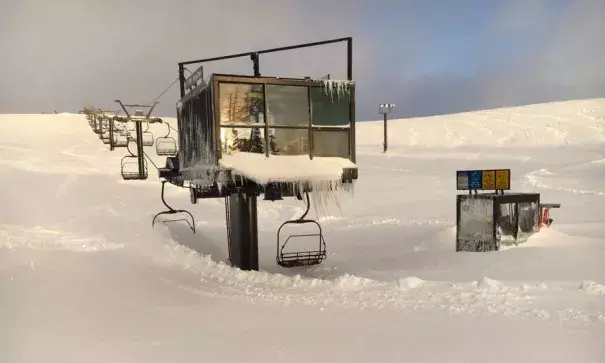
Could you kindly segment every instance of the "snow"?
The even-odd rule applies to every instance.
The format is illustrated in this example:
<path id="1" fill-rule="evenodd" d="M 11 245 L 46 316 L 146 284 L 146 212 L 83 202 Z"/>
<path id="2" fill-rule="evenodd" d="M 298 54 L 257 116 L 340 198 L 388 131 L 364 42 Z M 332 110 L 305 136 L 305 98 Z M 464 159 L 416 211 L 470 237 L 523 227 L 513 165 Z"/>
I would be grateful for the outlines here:
<path id="1" fill-rule="evenodd" d="M 321 217 L 329 257 L 322 265 L 310 268 L 283 269 L 275 264 L 276 230 L 282 222 L 300 215 L 305 205 L 292 199 L 273 202 L 259 201 L 259 243 L 261 272 L 243 272 L 228 266 L 223 199 L 205 200 L 191 206 L 188 190 L 166 186 L 166 200 L 172 207 L 189 209 L 197 220 L 197 233 L 193 235 L 185 223 L 150 224 L 154 214 L 164 209 L 159 197 L 160 184 L 151 169 L 149 181 L 121 181 L 119 167 L 124 148 L 111 152 L 91 130 L 83 115 L 0 115 L 0 177 L 4 182 L 0 195 L 0 362 L 87 362 L 246 361 L 449 362 L 490 361 L 605 362 L 605 226 L 603 188 L 605 149 L 605 98 L 546 104 L 417 119 L 389 120 L 389 153 L 382 154 L 382 122 L 357 123 L 357 165 L 360 174 L 352 197 L 340 200 L 341 214 Z M 563 204 L 550 212 L 555 223 L 517 246 L 508 246 L 497 252 L 455 252 L 455 170 L 478 168 L 511 168 L 513 192 L 540 192 L 542 201 Z M 157 165 L 163 165 L 165 158 L 154 156 L 154 146 L 144 149 Z M 155 136 L 165 134 L 165 125 L 150 125 Z M 281 178 L 293 178 L 289 163 Z"/>
<path id="2" fill-rule="evenodd" d="M 267 184 L 273 182 L 324 181 L 331 181 L 336 182 L 342 179 L 343 168 L 357 168 L 355 164 L 347 159 L 336 157 L 315 157 L 312 159 L 307 155 L 272 155 L 267 158 L 264 154 L 243 152 L 239 152 L 231 155 L 224 155 L 219 161 L 219 165 L 224 168 L 232 169 L 234 173 L 241 175 L 254 181 L 260 184 Z"/>
<path id="3" fill-rule="evenodd" d="M 593 281 L 583 281 L 580 286 L 580 289 L 585 292 L 589 294 L 600 295 L 605 295 L 605 285 L 597 283 Z"/>
<path id="4" fill-rule="evenodd" d="M 316 213 L 324 215 L 333 204 L 340 210 L 340 191 L 344 189 L 342 182 L 343 168 L 358 168 L 355 164 L 348 159 L 337 157 L 315 157 L 311 159 L 308 155 L 271 155 L 267 158 L 264 154 L 243 152 L 239 152 L 231 155 L 224 155 L 219 161 L 219 167 L 231 170 L 234 175 L 247 178 L 259 184 L 264 185 L 274 182 L 291 183 L 302 196 L 306 185 L 311 186 L 312 203 Z M 351 192 L 350 187 L 345 190 Z"/>

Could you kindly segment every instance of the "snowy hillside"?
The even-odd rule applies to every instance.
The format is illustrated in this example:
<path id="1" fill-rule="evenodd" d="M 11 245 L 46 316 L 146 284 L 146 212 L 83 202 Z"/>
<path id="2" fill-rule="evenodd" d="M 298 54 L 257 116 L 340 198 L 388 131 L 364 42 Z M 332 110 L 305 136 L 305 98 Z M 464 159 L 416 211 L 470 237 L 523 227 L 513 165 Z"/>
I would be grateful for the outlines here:
<path id="1" fill-rule="evenodd" d="M 277 202 L 259 201 L 260 272 L 244 272 L 228 267 L 223 199 L 190 204 L 188 191 L 167 186 L 167 203 L 191 211 L 198 225 L 195 236 L 183 222 L 150 226 L 154 214 L 162 210 L 159 182 L 151 164 L 149 181 L 121 181 L 119 169 L 125 150 L 108 151 L 82 115 L 0 115 L 0 201 L 0 362 L 229 362 L 245 359 L 249 362 L 512 362 L 605 362 L 605 99 L 553 103 L 433 117 L 389 121 L 389 153 L 382 154 L 382 121 L 357 123 L 357 162 L 360 174 L 352 196 L 342 195 L 339 209 L 334 206 L 321 219 L 329 256 L 319 267 L 287 270 L 275 264 L 276 233 L 280 223 L 300 215 L 305 206 L 293 200 Z M 455 253 L 455 170 L 474 168 L 511 168 L 513 191 L 540 191 L 543 201 L 561 203 L 563 208 L 553 211 L 554 224 L 519 246 L 488 253 Z M 163 158 L 154 156 L 154 146 L 145 148 L 156 164 L 163 165 Z M 160 124 L 150 128 L 156 137 L 166 132 Z"/>

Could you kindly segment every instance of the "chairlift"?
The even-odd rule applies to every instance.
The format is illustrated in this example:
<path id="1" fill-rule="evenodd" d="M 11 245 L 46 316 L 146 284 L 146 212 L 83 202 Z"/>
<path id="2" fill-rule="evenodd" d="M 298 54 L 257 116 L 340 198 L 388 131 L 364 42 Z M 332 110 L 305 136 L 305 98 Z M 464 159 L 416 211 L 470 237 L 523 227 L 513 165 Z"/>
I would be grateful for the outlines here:
<path id="1" fill-rule="evenodd" d="M 177 219 L 165 220 L 161 222 L 166 223 L 182 221 L 187 223 L 189 227 L 195 235 L 195 220 L 193 216 L 189 211 L 185 210 L 178 210 L 174 209 L 167 204 L 164 197 L 165 185 L 168 180 L 162 180 L 161 193 L 161 198 L 162 202 L 168 210 L 160 212 L 156 214 L 152 221 L 152 227 L 154 227 L 156 219 L 161 215 L 170 214 L 170 215 L 175 214 L 179 214 L 179 213 L 187 215 L 190 217 L 190 220 L 185 217 Z"/>
<path id="2" fill-rule="evenodd" d="M 94 118 L 93 125 L 93 131 L 97 134 L 102 134 L 103 132 L 103 128 L 101 123 L 99 122 L 98 121 L 98 116 Z"/>
<path id="3" fill-rule="evenodd" d="M 170 136 L 171 129 L 170 124 L 166 123 L 168 130 L 167 134 L 162 137 L 158 137 L 156 140 L 156 154 L 159 156 L 173 156 L 177 154 L 177 149 L 176 140 Z"/>
<path id="4" fill-rule="evenodd" d="M 154 138 L 152 133 L 148 131 L 150 126 L 149 122 L 147 120 L 146 123 L 147 127 L 142 133 L 142 145 L 145 146 L 153 146 L 154 142 Z"/>
<path id="5" fill-rule="evenodd" d="M 123 157 L 121 161 L 121 175 L 124 180 L 146 180 L 148 176 L 148 172 L 147 161 L 145 158 L 142 158 L 143 166 L 143 171 L 139 170 L 139 156 L 133 153 L 130 149 L 129 143 L 127 143 L 126 147 L 129 154 Z"/>
<path id="6" fill-rule="evenodd" d="M 131 134 L 135 132 L 135 130 L 134 129 L 130 129 L 128 128 L 128 124 L 127 120 L 126 122 L 121 121 L 121 127 L 118 132 L 119 135 L 122 136 L 127 137 Z"/>
<path id="7" fill-rule="evenodd" d="M 106 129 L 102 129 L 102 131 L 99 135 L 99 139 L 101 139 L 104 145 L 105 144 L 109 144 L 111 143 L 111 139 L 109 131 Z"/>
<path id="8" fill-rule="evenodd" d="M 138 162 L 139 156 L 127 155 L 122 158 L 121 163 L 121 175 L 124 180 L 146 180 L 148 176 L 147 160 L 143 159 L 144 168 L 141 175 Z"/>
<path id="9" fill-rule="evenodd" d="M 149 122 L 145 120 L 145 122 L 147 126 L 142 132 L 142 145 L 145 146 L 153 146 L 154 142 L 154 138 L 152 133 L 148 131 L 150 126 Z M 134 130 L 129 130 L 132 141 L 137 142 L 137 138 L 136 129 Z M 137 122 L 143 122 L 141 121 L 134 121 Z"/>
<path id="10" fill-rule="evenodd" d="M 297 219 L 288 221 L 282 224 L 278 230 L 277 237 L 277 252 L 276 261 L 278 265 L 286 268 L 308 266 L 320 264 L 327 257 L 326 250 L 326 246 L 321 227 L 317 221 L 309 219 L 305 219 L 310 209 L 310 202 L 308 192 L 306 192 L 306 209 L 303 215 Z M 284 251 L 289 241 L 293 239 L 302 239 L 300 238 L 311 239 L 315 239 L 317 244 L 317 249 L 315 250 L 288 252 Z M 302 225 L 305 224 L 315 225 L 318 231 L 314 233 L 296 234 L 289 235 L 284 241 L 281 237 L 282 228 L 287 225 Z"/>
<path id="11" fill-rule="evenodd" d="M 114 125 L 113 128 L 115 133 L 116 132 L 117 133 L 125 129 L 125 125 L 116 120 L 118 119 L 114 119 L 113 121 Z"/>
<path id="12" fill-rule="evenodd" d="M 113 142 L 113 147 L 127 147 L 129 142 L 127 138 L 119 137 L 118 135 L 114 135 Z"/>

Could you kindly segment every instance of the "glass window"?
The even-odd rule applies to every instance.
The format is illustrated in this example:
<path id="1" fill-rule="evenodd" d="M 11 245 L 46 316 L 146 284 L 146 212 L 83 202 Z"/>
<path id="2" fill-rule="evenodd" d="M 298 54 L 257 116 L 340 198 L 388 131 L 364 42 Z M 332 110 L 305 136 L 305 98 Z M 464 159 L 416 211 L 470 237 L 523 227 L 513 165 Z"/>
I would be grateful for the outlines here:
<path id="1" fill-rule="evenodd" d="M 309 122 L 309 101 L 307 91 L 307 87 L 274 85 L 267 85 L 267 102 L 268 122 L 275 125 L 294 126 L 308 126 Z"/>
<path id="2" fill-rule="evenodd" d="M 504 203 L 499 205 L 499 214 L 496 221 L 497 225 L 501 228 L 503 234 L 511 235 L 515 233 L 516 223 L 516 203 Z"/>
<path id="3" fill-rule="evenodd" d="M 226 125 L 249 124 L 263 123 L 264 95 L 263 85 L 257 84 L 226 83 L 221 82 L 219 86 L 220 123 Z"/>
<path id="4" fill-rule="evenodd" d="M 492 199 L 482 198 L 467 198 L 460 202 L 461 213 L 458 228 L 458 250 L 463 251 L 483 251 L 492 249 L 493 237 L 493 223 L 492 219 L 493 211 L 493 203 Z"/>
<path id="5" fill-rule="evenodd" d="M 350 158 L 349 137 L 349 130 L 332 130 L 328 131 L 324 130 L 313 130 L 313 156 L 334 157 Z"/>
<path id="6" fill-rule="evenodd" d="M 308 154 L 309 148 L 309 144 L 308 135 L 309 137 L 308 129 L 269 129 L 269 145 L 272 155 L 301 155 Z"/>
<path id="7" fill-rule="evenodd" d="M 538 207 L 536 203 L 530 202 L 526 202 L 522 203 L 519 203 L 519 227 L 521 231 L 525 233 L 536 232 L 538 231 L 539 221 L 539 216 Z"/>
<path id="8" fill-rule="evenodd" d="M 350 124 L 349 110 L 350 106 L 350 94 L 346 91 L 339 95 L 335 91 L 331 94 L 323 87 L 311 87 L 312 119 L 313 125 L 324 126 L 341 126 Z"/>
<path id="9" fill-rule="evenodd" d="M 221 149 L 223 154 L 232 154 L 238 152 L 265 153 L 265 143 L 264 128 L 243 128 L 221 127 Z"/>

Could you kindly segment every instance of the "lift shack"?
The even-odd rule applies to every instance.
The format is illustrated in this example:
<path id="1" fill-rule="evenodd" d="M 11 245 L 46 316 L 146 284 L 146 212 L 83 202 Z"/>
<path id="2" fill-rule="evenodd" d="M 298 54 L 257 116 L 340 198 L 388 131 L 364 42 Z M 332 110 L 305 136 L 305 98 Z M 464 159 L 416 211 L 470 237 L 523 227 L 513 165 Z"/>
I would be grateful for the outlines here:
<path id="1" fill-rule="evenodd" d="M 504 192 L 511 189 L 510 181 L 511 169 L 497 169 L 493 170 L 466 170 L 456 171 L 457 191 L 467 191 L 467 194 L 458 194 L 456 198 L 456 251 L 470 251 L 474 252 L 493 251 L 499 251 L 502 244 L 518 244 L 526 241 L 528 237 L 539 231 L 541 227 L 548 226 L 553 222 L 549 215 L 550 208 L 559 208 L 561 204 L 540 204 L 540 193 L 522 193 Z"/>

